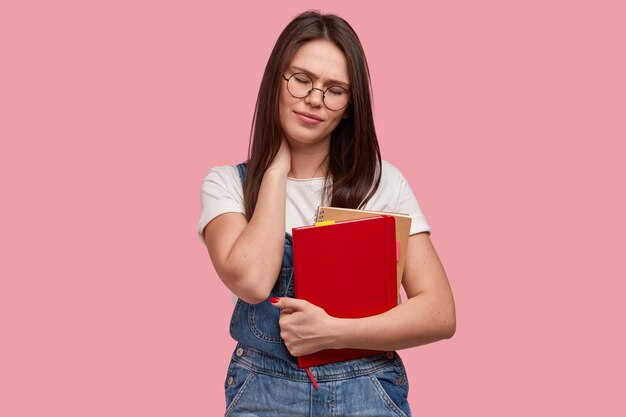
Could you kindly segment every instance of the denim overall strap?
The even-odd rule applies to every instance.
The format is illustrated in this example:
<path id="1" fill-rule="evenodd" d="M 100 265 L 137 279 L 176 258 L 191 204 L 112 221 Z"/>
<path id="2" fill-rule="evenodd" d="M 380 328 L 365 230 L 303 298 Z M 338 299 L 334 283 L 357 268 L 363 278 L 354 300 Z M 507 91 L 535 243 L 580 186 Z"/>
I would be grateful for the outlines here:
<path id="1" fill-rule="evenodd" d="M 297 359 L 290 354 L 280 336 L 279 317 L 280 310 L 272 305 L 268 300 L 273 297 L 294 296 L 293 264 L 292 253 L 292 242 L 291 235 L 286 232 L 285 237 L 283 258 L 281 271 L 267 300 L 257 304 L 250 304 L 238 298 L 230 323 L 230 335 L 241 344 L 249 346 L 270 355 L 292 363 L 297 363 Z M 236 166 L 243 186 L 246 178 L 247 165 L 243 163 Z"/>

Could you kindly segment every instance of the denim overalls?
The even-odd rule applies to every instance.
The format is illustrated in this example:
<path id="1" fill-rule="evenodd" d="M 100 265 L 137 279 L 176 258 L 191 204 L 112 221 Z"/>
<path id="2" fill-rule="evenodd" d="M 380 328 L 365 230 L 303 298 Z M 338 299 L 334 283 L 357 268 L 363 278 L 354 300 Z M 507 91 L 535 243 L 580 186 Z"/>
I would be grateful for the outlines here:
<path id="1" fill-rule="evenodd" d="M 274 416 L 278 417 L 297 416 L 368 416 L 375 417 L 411 415 L 407 399 L 408 391 L 408 382 L 403 364 L 396 352 L 389 352 L 370 357 L 329 364 L 309 368 L 318 384 L 317 390 L 305 370 L 298 367 L 297 359 L 289 353 L 280 337 L 279 318 L 280 310 L 272 305 L 269 300 L 253 305 L 238 299 L 230 322 L 230 334 L 238 342 L 229 366 L 225 384 L 226 400 L 226 416 Z M 286 232 L 281 272 L 269 297 L 294 297 L 294 282 L 291 235 Z M 243 184 L 246 174 L 246 164 L 236 166 Z"/>

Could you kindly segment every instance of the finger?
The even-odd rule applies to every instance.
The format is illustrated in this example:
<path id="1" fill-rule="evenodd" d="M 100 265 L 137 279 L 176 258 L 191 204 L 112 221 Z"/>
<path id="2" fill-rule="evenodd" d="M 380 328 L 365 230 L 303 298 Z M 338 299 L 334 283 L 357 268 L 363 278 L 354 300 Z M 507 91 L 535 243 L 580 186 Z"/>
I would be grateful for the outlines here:
<path id="1" fill-rule="evenodd" d="M 283 309 L 287 309 L 293 312 L 301 310 L 305 307 L 307 302 L 304 300 L 296 299 L 288 297 L 282 297 L 278 298 L 273 298 L 269 300 L 275 307 Z"/>

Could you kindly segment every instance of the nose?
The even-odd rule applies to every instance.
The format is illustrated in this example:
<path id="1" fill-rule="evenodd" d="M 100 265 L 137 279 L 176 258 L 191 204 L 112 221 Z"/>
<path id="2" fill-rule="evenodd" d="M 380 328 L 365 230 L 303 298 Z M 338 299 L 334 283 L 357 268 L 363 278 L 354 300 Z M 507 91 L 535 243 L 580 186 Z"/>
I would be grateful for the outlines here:
<path id="1" fill-rule="evenodd" d="M 316 107 L 320 107 L 323 101 L 323 99 L 324 91 L 318 88 L 314 87 L 305 98 L 305 102 L 306 102 L 312 106 Z M 319 91 L 321 93 L 317 94 L 315 90 Z"/>

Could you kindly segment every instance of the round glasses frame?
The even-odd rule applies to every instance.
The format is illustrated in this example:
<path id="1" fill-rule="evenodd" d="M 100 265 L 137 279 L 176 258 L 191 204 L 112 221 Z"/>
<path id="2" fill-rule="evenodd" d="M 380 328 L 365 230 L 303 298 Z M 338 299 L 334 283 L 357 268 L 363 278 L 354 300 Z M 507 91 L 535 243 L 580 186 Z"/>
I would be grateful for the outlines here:
<path id="1" fill-rule="evenodd" d="M 306 77 L 310 81 L 310 85 L 313 86 L 313 81 L 309 75 L 305 73 L 295 73 L 288 77 L 283 74 L 283 78 L 287 83 L 287 89 L 292 97 L 301 99 L 306 97 L 310 95 L 314 90 L 322 91 L 322 100 L 324 104 L 329 110 L 336 111 L 342 110 L 344 108 L 350 103 L 350 97 L 348 91 L 343 87 L 338 85 L 334 85 L 329 87 L 325 90 L 319 88 L 313 87 L 309 89 L 307 93 L 303 95 L 295 95 L 289 88 L 289 82 L 291 78 L 297 75 Z M 326 92 L 333 88 L 339 88 L 343 90 L 348 98 L 343 106 L 337 108 L 333 108 L 329 107 L 326 103 Z"/>

